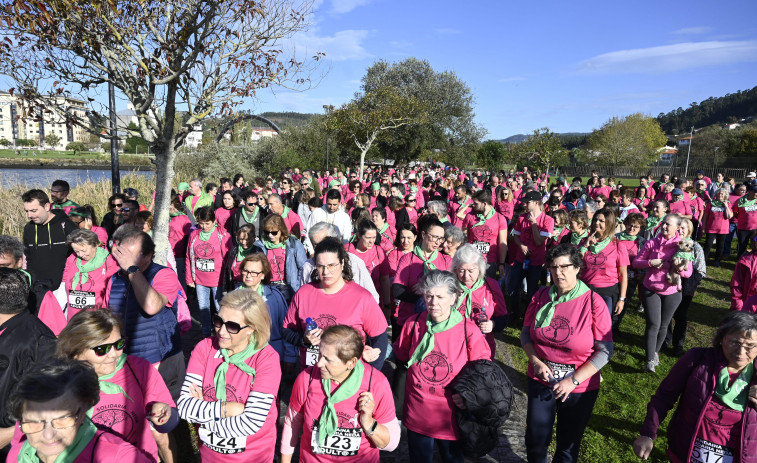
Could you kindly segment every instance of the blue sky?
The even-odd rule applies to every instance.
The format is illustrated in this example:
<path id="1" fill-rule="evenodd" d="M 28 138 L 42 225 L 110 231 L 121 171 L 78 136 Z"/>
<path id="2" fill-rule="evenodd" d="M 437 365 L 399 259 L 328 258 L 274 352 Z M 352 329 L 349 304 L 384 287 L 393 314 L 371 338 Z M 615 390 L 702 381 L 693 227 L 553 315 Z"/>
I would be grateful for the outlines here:
<path id="1" fill-rule="evenodd" d="M 476 121 L 488 130 L 488 138 L 497 139 L 547 126 L 555 132 L 590 132 L 611 117 L 640 112 L 653 116 L 713 96 L 719 96 L 757 86 L 757 3 L 753 1 L 734 1 L 532 2 L 476 0 L 464 2 L 413 0 L 318 0 L 311 29 L 296 40 L 300 49 L 325 52 L 327 56 L 322 70 L 328 72 L 316 88 L 303 92 L 282 91 L 260 93 L 260 100 L 245 106 L 257 112 L 270 111 L 322 112 L 323 104 L 341 105 L 353 97 L 367 68 L 376 60 L 399 61 L 410 56 L 429 61 L 435 71 L 452 70 L 469 85 L 476 100 Z"/>

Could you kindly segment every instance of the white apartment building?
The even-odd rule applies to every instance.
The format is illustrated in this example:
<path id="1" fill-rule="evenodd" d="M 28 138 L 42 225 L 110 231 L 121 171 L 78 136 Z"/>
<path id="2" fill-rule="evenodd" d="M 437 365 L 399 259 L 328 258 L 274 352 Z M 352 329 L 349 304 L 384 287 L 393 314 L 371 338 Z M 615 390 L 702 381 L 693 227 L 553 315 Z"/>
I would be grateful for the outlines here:
<path id="1" fill-rule="evenodd" d="M 67 144 L 73 142 L 88 142 L 89 134 L 79 127 L 74 125 L 66 125 L 65 120 L 65 115 L 54 111 L 43 113 L 41 118 L 35 117 L 25 105 L 15 96 L 7 92 L 0 92 L 0 139 L 8 140 L 15 146 L 17 140 L 26 139 L 36 141 L 38 146 L 47 149 L 64 150 Z M 83 101 L 59 96 L 53 96 L 55 104 L 80 117 L 84 117 L 87 110 Z M 56 134 L 60 140 L 56 146 L 48 146 L 43 139 L 49 134 Z"/>

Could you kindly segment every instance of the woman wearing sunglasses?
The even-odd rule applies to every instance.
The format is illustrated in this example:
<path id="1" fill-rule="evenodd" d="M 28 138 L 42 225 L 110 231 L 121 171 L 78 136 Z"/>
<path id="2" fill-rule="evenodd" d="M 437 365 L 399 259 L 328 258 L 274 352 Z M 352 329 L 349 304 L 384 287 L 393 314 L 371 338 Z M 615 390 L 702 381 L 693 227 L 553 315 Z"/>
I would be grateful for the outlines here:
<path id="1" fill-rule="evenodd" d="M 256 233 L 254 225 L 250 224 L 244 224 L 236 233 L 236 244 L 227 255 L 224 271 L 224 291 L 229 292 L 243 286 L 244 279 L 241 270 L 242 261 L 247 257 L 255 253 L 263 253 L 262 249 L 254 245 L 256 238 Z"/>
<path id="2" fill-rule="evenodd" d="M 266 217 L 262 223 L 261 240 L 254 242 L 256 246 L 264 252 L 271 266 L 272 272 L 271 285 L 276 287 L 284 296 L 287 301 L 291 300 L 293 295 L 300 288 L 300 275 L 307 258 L 303 244 L 294 235 L 290 235 L 289 231 L 282 217 L 276 213 Z"/>
<path id="3" fill-rule="evenodd" d="M 186 260 L 186 282 L 188 286 L 195 287 L 201 318 L 203 337 L 211 336 L 211 313 L 210 304 L 211 294 L 215 309 L 219 310 L 219 303 L 223 294 L 223 287 L 221 283 L 222 271 L 226 257 L 231 247 L 231 238 L 229 233 L 217 226 L 214 212 L 210 206 L 196 209 L 195 214 L 199 228 L 194 230 L 189 237 Z"/>
<path id="4" fill-rule="evenodd" d="M 101 222 L 101 226 L 105 229 L 108 235 L 109 239 L 112 238 L 114 232 L 123 222 L 123 212 L 124 202 L 126 198 L 122 193 L 116 193 L 109 198 L 108 203 L 108 208 L 109 212 L 104 215 Z"/>
<path id="5" fill-rule="evenodd" d="M 73 360 L 52 359 L 32 366 L 17 385 L 10 397 L 8 408 L 10 412 L 19 422 L 18 432 L 14 435 L 7 461 L 26 463 L 62 461 L 74 463 L 97 462 L 148 463 L 152 461 L 149 456 L 116 434 L 97 428 L 85 413 L 99 401 L 101 393 L 97 375 L 92 368 L 82 362 Z"/>
<path id="6" fill-rule="evenodd" d="M 179 422 L 179 416 L 169 391 L 158 371 L 147 361 L 139 357 L 126 355 L 123 351 L 126 343 L 121 320 L 109 310 L 98 310 L 80 311 L 59 335 L 56 355 L 61 359 L 79 360 L 90 365 L 98 376 L 100 387 L 99 401 L 90 409 L 81 410 L 96 424 L 109 429 L 149 455 L 153 461 L 173 462 L 175 458 L 168 444 L 168 434 Z"/>
<path id="7" fill-rule="evenodd" d="M 395 407 L 389 383 L 385 376 L 371 366 L 363 363 L 363 340 L 361 334 L 351 326 L 337 325 L 325 329 L 321 339 L 321 349 L 317 364 L 301 372 L 295 382 L 281 437 L 281 463 L 290 463 L 296 447 L 300 445 L 299 461 L 304 463 L 315 462 L 358 462 L 379 463 L 381 450 L 394 451 L 400 439 L 400 426 L 395 414 Z"/>
<path id="8" fill-rule="evenodd" d="M 273 462 L 276 437 L 277 397 L 281 376 L 279 356 L 269 342 L 271 321 L 265 302 L 256 291 L 241 289 L 228 294 L 222 299 L 220 312 L 213 319 L 216 335 L 200 342 L 192 352 L 178 405 L 181 417 L 197 427 L 201 460 L 205 462 Z"/>

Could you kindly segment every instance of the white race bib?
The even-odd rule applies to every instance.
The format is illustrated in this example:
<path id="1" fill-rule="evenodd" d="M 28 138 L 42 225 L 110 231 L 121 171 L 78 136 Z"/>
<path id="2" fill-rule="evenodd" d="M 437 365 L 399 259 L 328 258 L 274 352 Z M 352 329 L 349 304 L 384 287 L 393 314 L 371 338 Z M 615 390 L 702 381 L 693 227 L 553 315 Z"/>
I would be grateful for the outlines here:
<path id="1" fill-rule="evenodd" d="M 573 365 L 562 364 L 549 361 L 548 359 L 543 362 L 552 370 L 553 376 L 556 381 L 560 381 L 575 371 L 575 366 Z"/>
<path id="2" fill-rule="evenodd" d="M 711 207 L 711 211 L 714 212 L 724 212 L 725 208 L 723 207 Z"/>
<path id="3" fill-rule="evenodd" d="M 306 366 L 311 366 L 315 365 L 318 361 L 319 355 L 319 346 L 311 346 L 306 348 L 305 357 L 305 362 Z"/>
<path id="4" fill-rule="evenodd" d="M 246 437 L 240 437 L 222 438 L 207 429 L 203 426 L 199 426 L 198 432 L 200 439 L 207 448 L 215 452 L 222 454 L 232 454 L 241 453 L 246 450 Z"/>
<path id="5" fill-rule="evenodd" d="M 91 292 L 83 291 L 73 290 L 68 293 L 68 306 L 72 308 L 81 310 L 94 308 L 96 303 L 95 293 Z"/>
<path id="6" fill-rule="evenodd" d="M 757 205 L 753 205 L 751 206 L 747 206 L 742 209 L 747 212 L 752 212 L 757 211 Z"/>
<path id="7" fill-rule="evenodd" d="M 214 272 L 215 268 L 215 264 L 213 259 L 204 259 L 200 258 L 196 260 L 196 267 L 198 271 L 205 272 Z"/>
<path id="8" fill-rule="evenodd" d="M 478 251 L 483 255 L 487 255 L 489 252 L 491 245 L 490 243 L 481 241 L 476 241 L 474 244 Z"/>
<path id="9" fill-rule="evenodd" d="M 332 435 L 327 435 L 322 446 L 318 446 L 318 426 L 315 424 L 312 431 L 311 446 L 314 454 L 321 454 L 337 456 L 357 456 L 360 447 L 362 436 L 362 428 L 337 428 Z"/>
<path id="10" fill-rule="evenodd" d="M 691 456 L 690 463 L 733 463 L 734 459 L 733 454 L 733 449 L 717 444 L 712 443 L 697 437 L 695 441 Z"/>

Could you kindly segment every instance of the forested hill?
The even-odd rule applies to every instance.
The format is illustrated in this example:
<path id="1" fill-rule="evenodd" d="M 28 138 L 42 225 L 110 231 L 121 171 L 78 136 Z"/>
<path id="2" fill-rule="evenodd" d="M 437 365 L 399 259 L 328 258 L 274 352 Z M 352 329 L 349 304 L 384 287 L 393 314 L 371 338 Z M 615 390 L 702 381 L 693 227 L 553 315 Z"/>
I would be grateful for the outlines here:
<path id="1" fill-rule="evenodd" d="M 316 114 L 292 112 L 264 112 L 259 115 L 272 121 L 283 129 L 292 126 L 301 126 L 306 124 Z"/>
<path id="2" fill-rule="evenodd" d="M 701 128 L 716 124 L 722 124 L 736 122 L 740 119 L 757 115 L 757 86 L 749 90 L 741 91 L 720 97 L 711 97 L 699 103 L 693 102 L 686 110 L 680 107 L 665 114 L 661 112 L 656 118 L 665 133 L 670 135 L 688 132 L 692 126 L 696 128 Z"/>

